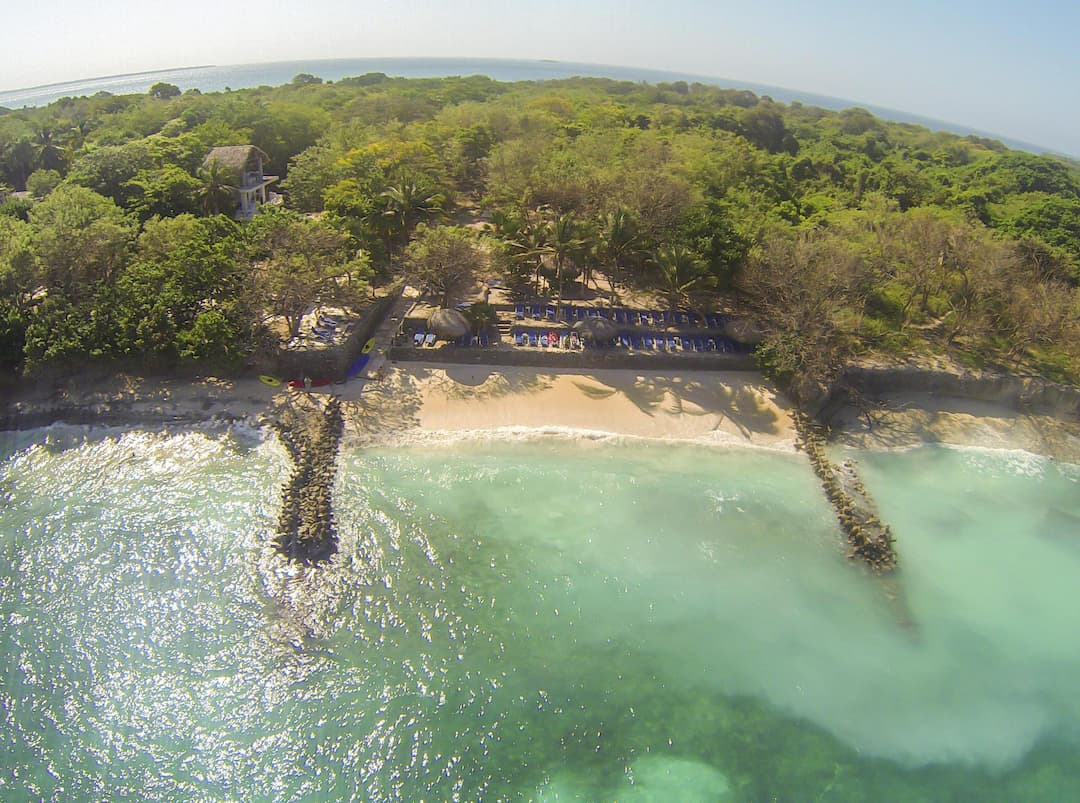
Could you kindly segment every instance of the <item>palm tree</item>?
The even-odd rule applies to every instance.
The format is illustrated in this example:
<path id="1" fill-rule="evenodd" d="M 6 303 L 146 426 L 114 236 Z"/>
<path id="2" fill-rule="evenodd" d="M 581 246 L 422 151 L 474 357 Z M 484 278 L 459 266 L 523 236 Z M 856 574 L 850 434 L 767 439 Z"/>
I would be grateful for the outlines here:
<path id="1" fill-rule="evenodd" d="M 392 241 L 394 236 L 407 239 L 415 225 L 422 221 L 440 215 L 445 198 L 439 193 L 410 181 L 391 186 L 380 194 L 384 204 L 382 214 L 387 225 L 384 229 L 386 240 L 388 261 L 391 256 Z"/>
<path id="2" fill-rule="evenodd" d="M 715 277 L 708 273 L 706 264 L 697 253 L 684 245 L 677 244 L 661 246 L 654 255 L 652 261 L 659 273 L 662 290 L 673 306 L 686 303 L 692 291 L 708 288 L 715 283 Z"/>
<path id="3" fill-rule="evenodd" d="M 552 259 L 558 284 L 558 302 L 560 306 L 563 294 L 563 280 L 568 267 L 572 266 L 576 257 L 581 254 L 585 244 L 580 223 L 571 212 L 562 214 L 547 222 L 543 229 L 543 252 Z"/>
<path id="4" fill-rule="evenodd" d="M 36 157 L 34 144 L 29 139 L 20 139 L 16 141 L 0 144 L 0 162 L 16 191 L 24 191 L 26 187 L 26 180 L 34 168 Z"/>
<path id="5" fill-rule="evenodd" d="M 37 133 L 36 155 L 39 164 L 43 169 L 61 171 L 66 160 L 66 151 L 55 139 L 55 133 L 52 129 L 43 127 Z"/>
<path id="6" fill-rule="evenodd" d="M 607 214 L 601 219 L 599 227 L 598 251 L 601 260 L 607 267 L 613 295 L 616 291 L 617 284 L 621 282 L 620 270 L 622 262 L 638 254 L 640 247 L 640 236 L 635 221 L 627 210 L 620 208 Z"/>
<path id="7" fill-rule="evenodd" d="M 209 216 L 233 211 L 236 205 L 235 194 L 237 188 L 234 183 L 235 179 L 230 169 L 213 159 L 201 169 L 199 174 L 202 184 L 198 193 L 200 204 L 205 214 Z"/>

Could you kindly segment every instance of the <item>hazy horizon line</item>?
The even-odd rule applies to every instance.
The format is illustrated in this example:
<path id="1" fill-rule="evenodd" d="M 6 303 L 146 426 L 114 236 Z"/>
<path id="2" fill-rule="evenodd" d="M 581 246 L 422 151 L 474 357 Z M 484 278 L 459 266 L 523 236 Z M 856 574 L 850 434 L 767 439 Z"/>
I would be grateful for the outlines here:
<path id="1" fill-rule="evenodd" d="M 857 100 L 819 93 L 813 91 L 760 83 L 753 81 L 631 65 L 621 65 L 547 58 L 506 58 L 487 56 L 358 56 L 286 59 L 218 65 L 206 64 L 153 69 L 72 79 L 31 86 L 0 90 L 0 94 L 14 94 L 116 79 L 207 69 L 224 69 L 277 64 L 311 64 L 354 61 L 387 62 L 434 62 L 547 63 L 595 69 L 640 70 L 681 80 L 712 84 L 721 88 L 747 88 L 760 96 L 779 91 L 790 96 L 804 96 L 812 105 L 817 101 L 827 102 L 835 111 L 847 108 L 864 108 L 877 116 L 897 122 L 914 122 L 932 130 L 936 127 L 959 134 L 956 129 L 963 129 L 971 135 L 993 138 L 1010 147 L 1072 159 L 1078 158 L 1042 145 L 978 129 L 972 126 Z M 541 81 L 567 80 L 566 76 L 538 79 L 518 79 Z M 588 73 L 571 77 L 590 77 L 614 79 L 607 76 Z M 508 83 L 514 82 L 487 76 L 492 80 Z M 897 120 L 896 115 L 909 119 Z"/>

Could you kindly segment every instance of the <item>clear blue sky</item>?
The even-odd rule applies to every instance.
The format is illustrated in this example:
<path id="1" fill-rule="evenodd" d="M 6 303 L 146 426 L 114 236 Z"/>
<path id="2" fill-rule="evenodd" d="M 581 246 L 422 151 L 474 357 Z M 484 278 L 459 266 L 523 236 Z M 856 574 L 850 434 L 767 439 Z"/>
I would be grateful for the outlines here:
<path id="1" fill-rule="evenodd" d="M 756 82 L 859 101 L 962 124 L 1080 156 L 1080 2 L 952 0 L 876 3 L 871 0 L 710 0 L 539 0 L 527 3 L 514 0 L 267 0 L 263 2 L 122 0 L 41 0 L 36 3 L 12 0 L 3 11 L 5 42 L 0 57 L 0 90 L 104 75 L 200 64 L 227 64 L 312 58 L 414 56 L 537 58 L 646 67 Z"/>

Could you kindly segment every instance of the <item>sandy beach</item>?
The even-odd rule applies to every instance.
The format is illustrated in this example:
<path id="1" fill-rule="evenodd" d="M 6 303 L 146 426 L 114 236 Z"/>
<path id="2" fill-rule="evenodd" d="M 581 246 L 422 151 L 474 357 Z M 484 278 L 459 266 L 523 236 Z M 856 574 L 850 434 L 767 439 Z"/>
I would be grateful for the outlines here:
<path id="1" fill-rule="evenodd" d="M 372 382 L 359 393 L 343 393 L 349 435 L 365 440 L 410 439 L 421 433 L 460 436 L 466 432 L 502 433 L 509 438 L 514 430 L 571 431 L 694 441 L 717 444 L 791 448 L 794 438 L 789 403 L 759 375 L 743 372 L 690 372 L 679 374 L 645 374 L 631 370 L 549 371 L 521 368 L 413 364 L 389 367 L 382 381 Z"/>
<path id="2" fill-rule="evenodd" d="M 790 448 L 794 437 L 788 401 L 760 376 L 749 372 L 718 372 L 647 374 L 631 370 L 592 370 L 557 372 L 526 368 L 410 364 L 384 365 L 369 379 L 305 391 L 264 385 L 257 379 L 226 380 L 210 378 L 178 380 L 121 376 L 105 380 L 70 379 L 26 390 L 7 404 L 7 427 L 43 426 L 55 422 L 117 426 L 247 420 L 254 424 L 275 420 L 286 408 L 304 408 L 332 394 L 342 399 L 349 438 L 365 443 L 406 442 L 422 436 L 517 430 L 576 431 L 721 444 Z"/>
<path id="3" fill-rule="evenodd" d="M 928 395 L 924 393 L 894 394 L 868 417 L 851 407 L 843 409 L 830 421 L 839 441 L 853 447 L 872 450 L 910 448 L 923 444 L 934 443 L 988 448 L 1025 450 L 1070 462 L 1080 462 L 1080 424 L 1052 416 L 1020 413 L 998 403 Z"/>
<path id="4" fill-rule="evenodd" d="M 402 444 L 466 438 L 519 439 L 525 435 L 600 434 L 685 441 L 722 446 L 792 449 L 795 439 L 790 402 L 769 382 L 755 372 L 683 372 L 647 373 L 628 369 L 564 371 L 530 368 L 375 362 L 370 377 L 307 392 L 265 385 L 256 378 L 230 379 L 203 378 L 81 377 L 25 386 L 6 400 L 5 425 L 8 429 L 44 426 L 57 422 L 102 426 L 140 426 L 245 421 L 257 425 L 276 420 L 289 408 L 307 408 L 332 393 L 342 399 L 348 444 Z M 840 442 L 869 449 L 909 448 L 924 442 L 1034 451 L 1072 462 L 1080 461 L 1080 424 L 1048 416 L 1021 414 L 1002 405 L 923 394 L 894 394 L 868 418 L 854 409 L 843 410 L 830 421 Z"/>

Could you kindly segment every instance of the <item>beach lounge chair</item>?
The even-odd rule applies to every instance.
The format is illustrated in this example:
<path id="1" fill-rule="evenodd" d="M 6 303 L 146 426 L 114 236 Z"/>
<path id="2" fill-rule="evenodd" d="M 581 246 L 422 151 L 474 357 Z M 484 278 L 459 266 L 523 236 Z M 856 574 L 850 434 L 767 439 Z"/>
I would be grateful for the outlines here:
<path id="1" fill-rule="evenodd" d="M 654 340 L 653 335 L 647 334 L 643 336 L 642 340 L 644 348 L 648 350 L 653 350 L 655 346 L 654 345 Z"/>
<path id="2" fill-rule="evenodd" d="M 642 350 L 644 344 L 642 338 L 638 334 L 634 334 L 630 336 L 630 340 L 632 349 L 637 350 Z"/>
<path id="3" fill-rule="evenodd" d="M 556 317 L 556 307 L 553 305 L 547 305 L 546 310 L 546 319 L 550 321 L 554 321 Z"/>
<path id="4" fill-rule="evenodd" d="M 678 338 L 674 337 L 668 337 L 666 342 L 668 351 L 673 352 L 677 351 L 677 347 Z"/>
<path id="5" fill-rule="evenodd" d="M 490 340 L 487 334 L 481 334 L 479 337 L 479 343 L 480 347 L 485 347 L 489 346 Z"/>
<path id="6" fill-rule="evenodd" d="M 532 347 L 538 347 L 538 340 L 537 336 L 535 332 L 529 332 L 527 336 L 528 345 Z"/>
<path id="7" fill-rule="evenodd" d="M 525 308 L 524 304 L 517 304 L 515 308 L 515 313 L 516 319 L 520 320 L 524 319 L 525 315 Z"/>
<path id="8" fill-rule="evenodd" d="M 530 312 L 530 317 L 537 320 L 542 318 L 542 307 L 538 304 L 534 304 L 536 305 L 532 305 Z"/>
<path id="9" fill-rule="evenodd" d="M 437 337 L 434 332 L 428 332 L 424 339 L 424 346 L 430 347 L 434 345 L 436 341 Z"/>
<path id="10" fill-rule="evenodd" d="M 413 339 L 414 346 L 418 347 L 423 345 L 424 339 L 426 333 L 423 331 L 419 331 L 414 334 Z"/>

